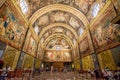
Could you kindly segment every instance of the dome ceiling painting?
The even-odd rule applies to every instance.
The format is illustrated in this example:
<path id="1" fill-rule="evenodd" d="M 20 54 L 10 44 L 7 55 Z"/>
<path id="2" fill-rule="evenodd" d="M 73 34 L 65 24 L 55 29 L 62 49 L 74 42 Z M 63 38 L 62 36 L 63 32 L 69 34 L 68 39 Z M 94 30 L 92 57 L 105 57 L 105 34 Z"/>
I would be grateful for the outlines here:
<path id="1" fill-rule="evenodd" d="M 33 26 L 34 30 L 39 37 L 40 43 L 43 44 L 43 47 L 49 49 L 49 48 L 53 48 L 57 42 L 55 41 L 60 41 L 63 48 L 67 48 L 72 49 L 74 44 L 74 46 L 75 46 L 78 40 L 81 36 L 84 31 L 89 23 L 91 22 L 98 13 L 101 8 L 106 4 L 104 3 L 108 0 L 22 0 L 20 1 L 25 1 L 28 7 L 28 11 L 26 15 L 31 25 Z M 64 47 L 65 45 L 68 46 L 69 47 Z M 65 44 L 63 44 L 61 43 L 64 42 Z"/>

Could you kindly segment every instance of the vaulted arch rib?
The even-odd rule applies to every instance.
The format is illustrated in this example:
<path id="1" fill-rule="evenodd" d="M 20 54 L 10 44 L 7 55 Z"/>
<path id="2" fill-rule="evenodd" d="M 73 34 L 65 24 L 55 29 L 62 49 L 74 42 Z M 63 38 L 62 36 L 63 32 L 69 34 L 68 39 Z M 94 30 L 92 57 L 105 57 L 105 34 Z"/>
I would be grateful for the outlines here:
<path id="1" fill-rule="evenodd" d="M 34 13 L 29 20 L 30 23 L 33 24 L 34 24 L 34 23 L 39 17 L 48 12 L 54 11 L 55 10 L 59 10 L 72 13 L 73 14 L 77 16 L 75 17 L 77 17 L 82 21 L 85 26 L 86 26 L 90 23 L 89 22 L 86 16 L 80 11 L 73 7 L 67 5 L 61 4 L 54 4 L 46 6 L 42 8 L 41 8 Z"/>
<path id="2" fill-rule="evenodd" d="M 74 46 L 72 41 L 67 35 L 60 33 L 55 33 L 51 35 L 43 42 L 43 45 L 42 43 L 43 48 L 45 48 L 49 41 L 54 38 L 62 38 L 66 40 L 69 44 L 71 46 L 71 50 Z"/>
<path id="3" fill-rule="evenodd" d="M 43 29 L 40 33 L 39 38 L 41 38 L 46 31 L 54 27 L 61 26 L 68 29 L 69 30 L 73 33 L 77 41 L 78 36 L 75 30 L 70 26 L 64 23 L 54 23 L 52 24 L 51 24 L 47 26 L 44 28 Z"/>

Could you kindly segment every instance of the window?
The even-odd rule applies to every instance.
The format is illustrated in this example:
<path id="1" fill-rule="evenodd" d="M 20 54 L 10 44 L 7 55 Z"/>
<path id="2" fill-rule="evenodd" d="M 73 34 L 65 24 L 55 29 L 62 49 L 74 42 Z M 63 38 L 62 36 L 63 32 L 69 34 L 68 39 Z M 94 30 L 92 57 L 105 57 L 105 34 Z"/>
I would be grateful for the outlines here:
<path id="1" fill-rule="evenodd" d="M 95 17 L 96 17 L 100 9 L 100 6 L 97 2 L 93 7 L 92 12 L 92 16 Z"/>
<path id="2" fill-rule="evenodd" d="M 40 27 L 36 26 L 35 25 L 34 30 L 38 36 L 39 33 L 39 28 Z"/>
<path id="3" fill-rule="evenodd" d="M 24 14 L 27 13 L 28 9 L 28 6 L 26 2 L 24 1 L 26 0 L 20 0 L 20 5 L 21 9 Z"/>
<path id="4" fill-rule="evenodd" d="M 81 36 L 84 30 L 85 29 L 81 28 L 79 30 L 79 35 Z"/>
<path id="5" fill-rule="evenodd" d="M 60 46 L 56 46 L 56 50 L 60 50 L 62 48 Z"/>

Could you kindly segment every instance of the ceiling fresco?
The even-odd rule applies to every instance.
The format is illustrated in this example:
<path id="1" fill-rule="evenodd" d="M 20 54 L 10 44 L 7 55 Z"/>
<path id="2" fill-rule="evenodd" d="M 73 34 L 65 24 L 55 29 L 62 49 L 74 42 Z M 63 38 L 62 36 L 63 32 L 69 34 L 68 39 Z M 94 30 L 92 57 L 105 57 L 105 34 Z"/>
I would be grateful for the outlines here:
<path id="1" fill-rule="evenodd" d="M 84 31 L 85 28 L 83 24 L 80 19 L 79 19 L 74 15 L 70 13 L 62 11 L 57 11 L 59 10 L 55 11 L 49 12 L 39 17 L 36 21 L 33 26 L 36 27 L 38 26 L 39 27 L 39 31 L 40 33 L 42 29 L 49 25 L 55 23 L 59 23 L 57 22 L 62 23 L 63 23 L 67 24 L 74 29 L 75 29 L 75 30 L 79 36 L 79 29 L 82 28 L 83 28 Z M 38 36 L 40 34 L 39 32 Z"/>
<path id="2" fill-rule="evenodd" d="M 56 33 L 65 34 L 66 34 L 72 41 L 74 37 L 75 38 L 75 35 L 71 32 L 73 31 L 71 31 L 66 28 L 59 26 L 55 27 L 54 27 L 48 30 L 44 33 L 42 38 L 46 39 L 46 38 L 52 34 Z M 75 39 L 75 40 L 76 40 L 77 39 Z"/>
<path id="3" fill-rule="evenodd" d="M 58 45 L 64 48 L 61 49 L 72 49 L 73 48 L 73 44 L 77 42 L 74 42 L 77 40 L 73 39 L 73 41 L 64 34 L 56 33 L 51 35 L 46 39 L 42 41 L 44 42 L 41 42 L 45 44 L 41 44 L 45 47 L 43 48 L 50 49 L 55 49 L 53 47 L 56 46 L 58 46 Z M 50 47 L 48 46 L 51 46 L 52 44 L 52 47 Z M 43 38 L 42 37 L 42 39 L 43 39 Z M 53 46 L 53 45 L 54 45 L 54 46 Z"/>
<path id="4" fill-rule="evenodd" d="M 55 38 L 51 40 L 48 44 L 46 48 L 49 49 L 58 49 L 58 45 L 61 49 L 70 49 L 70 46 L 66 40 L 62 38 Z"/>
<path id="5" fill-rule="evenodd" d="M 79 45 L 76 45 L 76 44 L 81 36 L 84 32 L 90 22 L 92 22 L 96 16 L 97 15 L 108 0 L 21 0 L 26 2 L 28 7 L 28 11 L 27 16 L 28 20 L 33 27 L 36 34 L 39 38 L 40 42 L 40 45 L 45 49 L 55 49 L 59 48 L 66 49 L 75 49 L 73 48 Z M 80 48 L 83 50 L 82 52 L 86 51 L 83 48 L 87 49 L 89 47 L 88 45 L 87 47 L 88 42 L 86 39 L 80 44 Z M 76 51 L 72 54 L 74 54 L 79 53 Z M 85 44 L 86 46 L 84 46 Z"/>
<path id="6" fill-rule="evenodd" d="M 87 15 L 91 7 L 95 1 L 96 0 L 28 0 L 28 1 L 30 8 L 30 12 L 31 10 L 29 17 L 31 17 L 31 15 L 39 9 L 48 5 L 55 4 L 61 4 L 68 5 L 77 9 L 84 13 L 86 15 Z M 100 0 L 98 1 L 103 1 L 101 0 Z"/>

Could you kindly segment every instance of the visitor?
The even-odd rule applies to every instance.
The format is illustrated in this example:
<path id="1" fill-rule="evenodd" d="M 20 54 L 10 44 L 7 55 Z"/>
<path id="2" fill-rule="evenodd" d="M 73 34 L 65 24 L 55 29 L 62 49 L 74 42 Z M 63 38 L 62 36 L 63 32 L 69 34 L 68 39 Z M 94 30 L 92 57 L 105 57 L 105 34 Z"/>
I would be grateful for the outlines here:
<path id="1" fill-rule="evenodd" d="M 53 66 L 51 66 L 51 74 L 53 74 Z"/>
<path id="2" fill-rule="evenodd" d="M 97 80 L 99 80 L 100 76 L 99 77 L 99 72 L 96 68 L 94 71 L 96 79 Z"/>
<path id="3" fill-rule="evenodd" d="M 113 80 L 113 75 L 112 71 L 108 70 L 108 76 L 109 80 Z"/>
<path id="4" fill-rule="evenodd" d="M 3 71 L 0 77 L 0 80 L 5 80 L 6 77 L 8 77 L 10 69 L 11 69 L 9 65 L 8 64 L 4 67 L 6 68 L 3 68 Z"/>
<path id="5" fill-rule="evenodd" d="M 108 74 L 107 70 L 103 69 L 105 70 L 102 70 L 103 76 L 105 80 L 108 80 Z"/>

